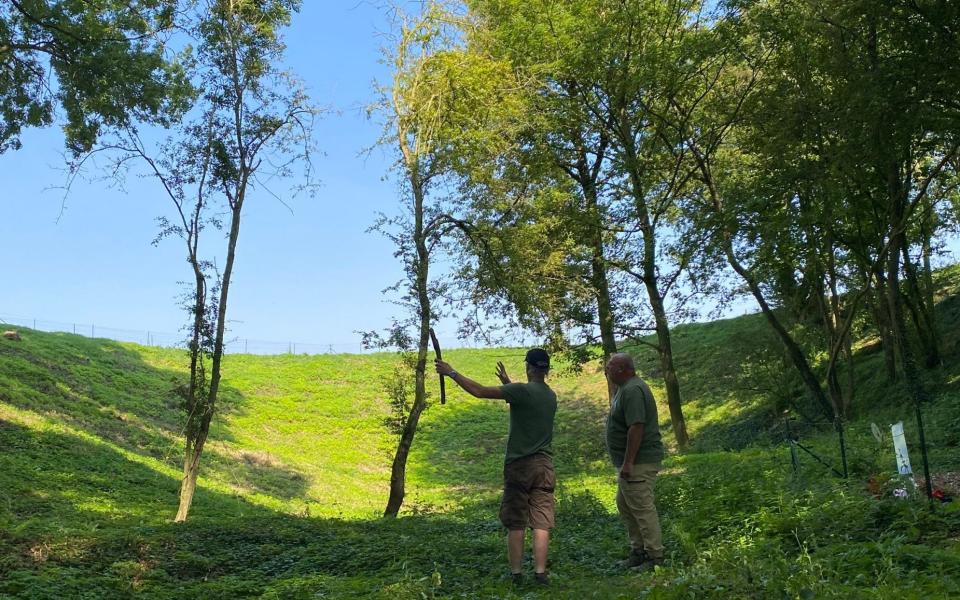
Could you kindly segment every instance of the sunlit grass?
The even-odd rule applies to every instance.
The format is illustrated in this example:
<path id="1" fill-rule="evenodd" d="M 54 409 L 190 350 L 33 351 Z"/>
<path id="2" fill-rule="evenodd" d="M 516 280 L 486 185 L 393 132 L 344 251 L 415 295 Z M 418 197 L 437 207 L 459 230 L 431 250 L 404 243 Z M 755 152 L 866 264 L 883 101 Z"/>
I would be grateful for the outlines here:
<path id="1" fill-rule="evenodd" d="M 173 526 L 182 461 L 182 414 L 171 388 L 184 374 L 184 352 L 26 331 L 24 344 L 0 346 L 0 597 L 145 597 L 388 598 L 455 597 L 671 598 L 780 597 L 873 597 L 877 580 L 885 580 L 890 597 L 948 597 L 960 591 L 959 513 L 929 512 L 921 501 L 877 500 L 864 491 L 867 477 L 890 467 L 889 449 L 874 442 L 868 423 L 909 418 L 901 406 L 886 399 L 891 387 L 868 377 L 879 357 L 872 353 L 857 359 L 865 379 L 858 405 L 864 416 L 847 428 L 853 479 L 845 483 L 805 457 L 800 472 L 794 475 L 786 448 L 766 433 L 776 414 L 777 398 L 764 387 L 779 376 L 755 349 L 768 341 L 762 319 L 752 317 L 677 328 L 675 351 L 692 451 L 676 453 L 656 355 L 638 346 L 638 365 L 657 397 L 665 442 L 672 448 L 656 486 L 671 566 L 650 576 L 625 576 L 613 566 L 626 547 L 615 506 L 616 474 L 605 452 L 606 385 L 597 361 L 576 375 L 559 366 L 548 380 L 560 396 L 555 441 L 558 519 L 550 563 L 555 579 L 551 591 L 513 590 L 504 580 L 503 534 L 497 518 L 508 413 L 504 403 L 472 399 L 449 383 L 447 404 L 439 405 L 437 377 L 427 377 L 431 395 L 408 464 L 407 497 L 399 520 L 379 519 L 387 498 L 390 464 L 397 439 L 383 424 L 391 409 L 382 381 L 391 373 L 396 355 L 226 357 L 222 401 L 205 451 L 194 508 L 187 526 Z M 950 363 L 937 383 L 941 399 L 927 410 L 931 456 L 939 468 L 960 468 L 955 367 Z M 514 380 L 523 380 L 523 349 L 460 350 L 444 353 L 460 372 L 493 385 L 496 361 L 503 360 Z M 835 434 L 811 430 L 806 441 L 828 460 L 837 460 Z M 917 435 L 907 419 L 909 439 Z"/>

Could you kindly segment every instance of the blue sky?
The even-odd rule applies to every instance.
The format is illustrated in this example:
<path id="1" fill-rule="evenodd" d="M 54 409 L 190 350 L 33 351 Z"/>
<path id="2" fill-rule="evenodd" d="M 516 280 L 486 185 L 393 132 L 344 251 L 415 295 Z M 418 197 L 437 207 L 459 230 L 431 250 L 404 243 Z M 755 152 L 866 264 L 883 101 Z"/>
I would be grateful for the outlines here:
<path id="1" fill-rule="evenodd" d="M 402 276 L 388 241 L 366 231 L 379 211 L 394 211 L 398 201 L 394 183 L 382 180 L 389 168 L 390 156 L 378 150 L 366 158 L 358 154 L 376 140 L 380 127 L 366 118 L 362 108 L 373 100 L 372 81 L 388 77 L 378 51 L 390 26 L 385 13 L 371 4 L 356 0 L 327 2 L 307 1 L 287 34 L 287 63 L 306 83 L 315 103 L 336 110 L 316 123 L 316 139 L 324 155 L 314 161 L 322 187 L 315 198 L 301 197 L 289 202 L 294 214 L 274 199 L 255 196 L 245 210 L 229 307 L 232 334 L 242 338 L 335 344 L 339 350 L 359 349 L 357 330 L 385 327 L 398 308 L 385 302 L 381 291 Z M 0 155 L 0 180 L 5 188 L 0 195 L 0 253 L 5 283 L 0 298 L 0 318 L 40 319 L 134 330 L 178 332 L 186 317 L 176 302 L 180 281 L 190 276 L 179 242 L 171 239 L 154 248 L 150 243 L 156 232 L 155 217 L 166 213 L 168 201 L 150 180 L 130 180 L 125 194 L 99 183 L 77 181 L 67 199 L 67 210 L 58 222 L 64 191 L 52 188 L 64 184 L 61 132 L 56 128 L 26 132 L 23 150 Z"/>

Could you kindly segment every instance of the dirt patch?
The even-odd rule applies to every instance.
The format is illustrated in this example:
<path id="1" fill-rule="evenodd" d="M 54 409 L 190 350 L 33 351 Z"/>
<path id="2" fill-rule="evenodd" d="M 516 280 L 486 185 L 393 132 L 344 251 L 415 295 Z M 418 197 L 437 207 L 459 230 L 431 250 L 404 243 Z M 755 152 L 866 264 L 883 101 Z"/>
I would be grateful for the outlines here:
<path id="1" fill-rule="evenodd" d="M 242 450 L 236 454 L 248 465 L 256 467 L 279 468 L 283 466 L 283 462 L 267 452 L 261 451 L 248 451 Z"/>

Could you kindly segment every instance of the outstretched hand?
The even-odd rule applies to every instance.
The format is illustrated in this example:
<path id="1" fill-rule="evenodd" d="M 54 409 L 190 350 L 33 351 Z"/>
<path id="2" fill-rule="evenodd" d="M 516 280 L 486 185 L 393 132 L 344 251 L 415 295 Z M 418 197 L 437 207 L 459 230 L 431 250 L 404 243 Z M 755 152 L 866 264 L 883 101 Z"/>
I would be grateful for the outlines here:
<path id="1" fill-rule="evenodd" d="M 504 365 L 502 361 L 498 361 L 497 366 L 496 375 L 501 382 L 501 383 L 505 385 L 511 383 L 511 381 L 507 373 Z"/>

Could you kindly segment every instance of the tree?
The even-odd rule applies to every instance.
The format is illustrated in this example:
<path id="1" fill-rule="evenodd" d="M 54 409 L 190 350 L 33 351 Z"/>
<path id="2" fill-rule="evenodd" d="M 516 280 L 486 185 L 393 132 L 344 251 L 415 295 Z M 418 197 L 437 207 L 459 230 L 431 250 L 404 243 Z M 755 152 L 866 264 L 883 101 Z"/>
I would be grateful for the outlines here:
<path id="1" fill-rule="evenodd" d="M 273 0 L 264 4 L 242 0 L 208 0 L 198 5 L 185 26 L 197 48 L 192 79 L 202 93 L 190 112 L 195 118 L 183 125 L 156 153 L 134 125 L 126 128 L 100 149 L 117 153 L 117 165 L 128 165 L 138 160 L 147 164 L 147 174 L 155 178 L 176 209 L 174 219 L 161 218 L 159 239 L 173 235 L 183 239 L 194 282 L 188 298 L 190 375 L 188 384 L 181 390 L 186 411 L 184 464 L 176 522 L 186 521 L 194 497 L 202 453 L 216 409 L 221 380 L 229 294 L 236 259 L 243 209 L 249 197 L 259 191 L 273 194 L 264 182 L 292 177 L 296 167 L 304 167 L 305 187 L 310 187 L 311 126 L 316 113 L 298 81 L 278 67 L 285 48 L 280 33 L 300 6 L 297 0 Z M 222 271 L 214 258 L 204 258 L 203 231 L 227 229 Z"/>
<path id="2" fill-rule="evenodd" d="M 503 266 L 497 255 L 471 250 L 480 263 L 465 278 L 478 277 L 484 289 L 478 296 L 506 297 L 526 327 L 552 339 L 552 348 L 566 352 L 576 365 L 590 358 L 585 346 L 598 341 L 604 360 L 617 351 L 617 311 L 610 266 L 611 238 L 608 225 L 611 200 L 607 173 L 611 141 L 607 129 L 597 124 L 578 97 L 576 65 L 582 57 L 569 30 L 553 30 L 553 38 L 544 37 L 542 28 L 551 25 L 553 17 L 537 4 L 470 2 L 471 18 L 467 32 L 470 51 L 509 62 L 522 85 L 516 92 L 525 95 L 528 108 L 511 155 L 484 156 L 485 165 L 466 174 L 474 202 L 470 221 L 486 229 L 485 244 L 495 243 L 510 260 Z M 536 35 L 515 35 L 532 22 L 537 24 Z M 519 271 L 508 275 L 504 270 L 514 267 Z M 575 331 L 571 342 L 563 334 Z"/>
<path id="3" fill-rule="evenodd" d="M 505 281 L 515 288 L 507 293 L 520 307 L 553 306 L 557 312 L 545 315 L 543 327 L 549 331 L 573 326 L 587 343 L 598 340 L 605 357 L 617 350 L 617 335 L 648 344 L 642 335 L 654 331 L 658 342 L 650 344 L 660 355 L 675 436 L 681 448 L 687 443 L 678 376 L 673 364 L 670 324 L 688 317 L 692 303 L 717 265 L 716 256 L 703 251 L 702 238 L 693 223 L 685 220 L 676 205 L 688 194 L 693 170 L 689 161 L 677 160 L 669 143 L 657 130 L 657 114 L 674 95 L 684 93 L 685 78 L 695 76 L 704 57 L 702 38 L 711 36 L 699 2 L 638 2 L 608 3 L 589 0 L 561 3 L 537 2 L 489 2 L 478 0 L 467 2 L 473 19 L 467 33 L 474 50 L 511 61 L 520 81 L 528 81 L 533 96 L 527 129 L 518 145 L 522 156 L 490 159 L 503 187 L 516 190 L 503 215 L 490 214 L 491 221 L 518 225 L 504 232 L 502 237 L 526 239 L 516 231 L 536 232 L 539 221 L 562 221 L 564 235 L 558 240 L 531 238 L 533 247 L 568 247 L 566 269 L 542 273 L 547 277 L 564 281 L 553 298 L 538 297 L 536 302 L 521 298 L 529 289 L 524 282 Z M 529 216 L 533 201 L 521 207 L 528 215 L 517 217 L 523 195 L 543 198 L 549 185 L 557 197 L 568 196 L 568 202 L 540 203 L 550 211 Z M 502 170 L 504 162 L 518 164 L 518 169 Z M 508 175 L 517 178 L 512 184 L 504 181 Z M 553 289 L 535 288 L 537 294 Z"/>
<path id="4" fill-rule="evenodd" d="M 686 79 L 698 77 L 701 66 L 713 57 L 703 51 L 704 38 L 712 35 L 700 1 L 681 2 L 626 2 L 615 10 L 599 11 L 589 22 L 592 27 L 581 26 L 593 43 L 587 45 L 601 48 L 599 61 L 585 61 L 585 65 L 603 65 L 599 71 L 578 83 L 578 95 L 612 141 L 612 170 L 621 194 L 630 199 L 621 226 L 625 255 L 619 267 L 642 287 L 646 295 L 657 340 L 653 345 L 660 358 L 674 435 L 681 450 L 689 441 L 682 409 L 679 379 L 674 365 L 668 296 L 697 256 L 708 259 L 708 246 L 701 245 L 697 229 L 684 220 L 677 204 L 688 192 L 693 171 L 682 146 L 678 150 L 669 136 L 658 130 L 658 115 L 668 110 L 670 101 L 691 91 Z M 666 253 L 663 247 L 672 234 L 677 241 Z"/>
<path id="5" fill-rule="evenodd" d="M 926 396 L 913 359 L 903 304 L 910 306 L 921 340 L 933 332 L 932 297 L 911 256 L 929 257 L 936 212 L 932 188 L 944 199 L 954 190 L 949 172 L 957 153 L 955 106 L 943 93 L 942 82 L 952 77 L 939 55 L 955 56 L 956 49 L 943 41 L 951 36 L 925 2 L 760 2 L 729 2 L 726 23 L 737 30 L 746 50 L 727 72 L 708 79 L 701 93 L 679 97 L 670 118 L 695 162 L 705 189 L 701 209 L 733 269 L 744 279 L 816 402 L 837 425 L 840 435 L 853 391 L 852 369 L 848 368 L 847 391 L 838 382 L 837 362 L 842 353 L 850 360 L 850 327 L 865 299 L 875 298 L 874 311 L 892 375 L 898 369 L 906 381 L 908 394 L 918 403 Z M 810 324 L 823 329 L 811 348 L 800 340 Z M 813 357 L 824 352 L 826 392 Z M 936 363 L 936 338 L 930 338 L 928 364 Z M 690 97 L 706 100 L 699 107 Z"/>
<path id="6" fill-rule="evenodd" d="M 89 150 L 103 131 L 141 121 L 168 123 L 167 117 L 179 114 L 189 100 L 190 90 L 180 65 L 165 58 L 167 34 L 172 30 L 181 3 L 177 0 L 156 0 L 79 2 L 67 0 L 11 0 L 0 5 L 0 152 L 21 147 L 20 134 L 24 128 L 51 125 L 58 104 L 64 109 L 66 120 L 64 131 L 68 148 L 76 155 Z"/>
<path id="7" fill-rule="evenodd" d="M 500 143 L 487 121 L 504 113 L 493 108 L 515 101 L 503 91 L 509 89 L 510 73 L 498 62 L 464 52 L 456 45 L 455 26 L 457 17 L 439 3 L 427 2 L 420 15 L 413 17 L 398 13 L 399 29 L 395 48 L 389 53 L 393 76 L 391 88 L 381 90 L 380 114 L 386 116 L 385 131 L 380 143 L 394 147 L 397 157 L 396 168 L 403 197 L 401 215 L 391 217 L 382 216 L 374 228 L 386 234 L 396 246 L 395 256 L 403 261 L 405 278 L 391 289 L 402 293 L 399 302 L 408 313 L 395 321 L 386 339 L 376 334 L 367 334 L 366 343 L 415 351 L 413 399 L 408 412 L 402 418 L 401 431 L 391 470 L 390 494 L 383 516 L 396 517 L 404 501 L 406 466 L 420 418 L 427 405 L 426 378 L 430 325 L 438 313 L 434 303 L 444 285 L 431 279 L 431 261 L 454 230 L 473 233 L 469 225 L 452 214 L 456 209 L 456 198 L 444 194 L 473 154 L 480 152 L 477 147 Z"/>
<path id="8" fill-rule="evenodd" d="M 802 214 L 796 223 L 794 240 L 823 248 L 803 271 L 813 286 L 806 285 L 808 298 L 824 297 L 821 287 L 838 289 L 836 273 L 847 272 L 847 285 L 871 297 L 876 327 L 882 339 L 891 380 L 899 370 L 918 393 L 903 310 L 909 309 L 929 367 L 940 363 L 929 261 L 939 221 L 937 205 L 948 197 L 953 187 L 946 178 L 958 150 L 956 130 L 958 111 L 953 97 L 943 89 L 943 82 L 954 80 L 957 52 L 948 23 L 956 11 L 939 3 L 890 0 L 881 3 L 857 2 L 790 3 L 783 6 L 767 2 L 740 3 L 754 36 L 777 50 L 758 99 L 747 119 L 752 134 L 746 142 L 770 185 L 776 180 Z M 815 283 L 832 272 L 830 286 Z"/>

